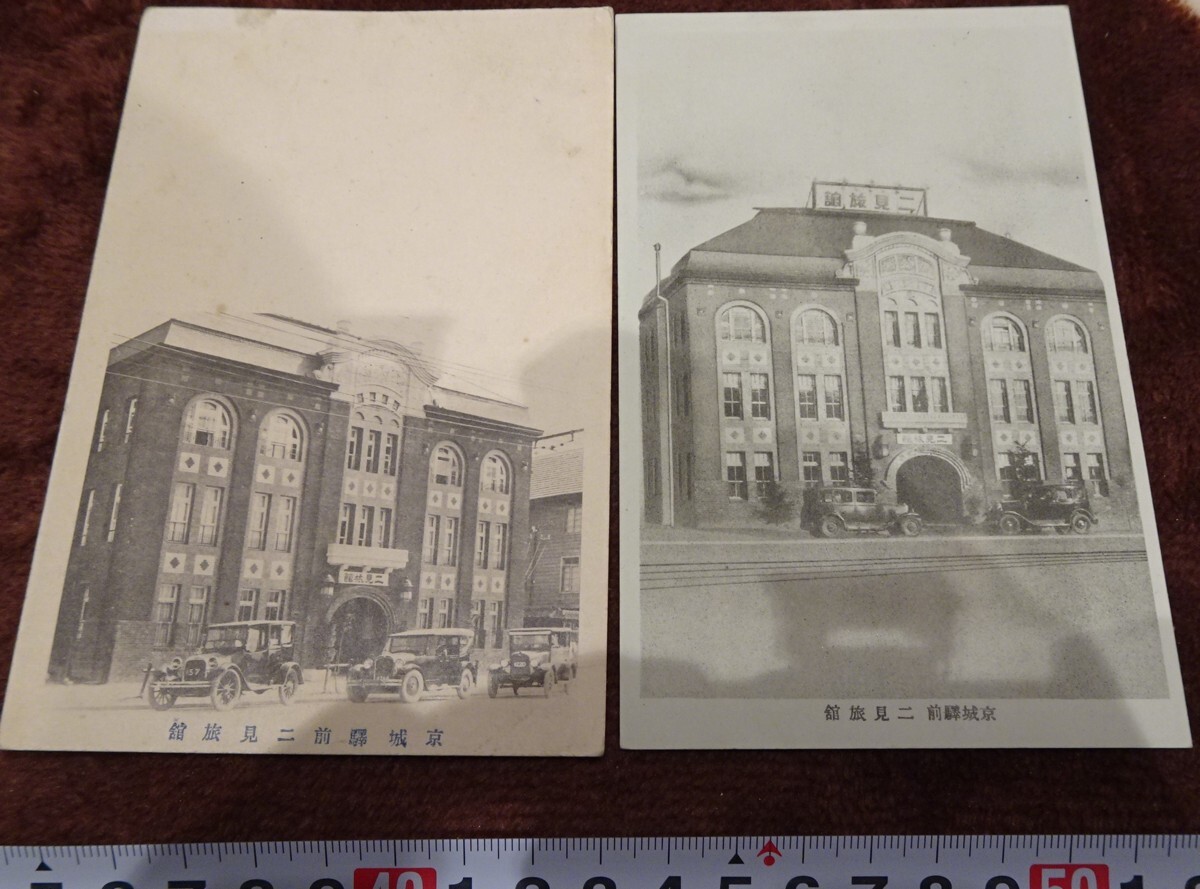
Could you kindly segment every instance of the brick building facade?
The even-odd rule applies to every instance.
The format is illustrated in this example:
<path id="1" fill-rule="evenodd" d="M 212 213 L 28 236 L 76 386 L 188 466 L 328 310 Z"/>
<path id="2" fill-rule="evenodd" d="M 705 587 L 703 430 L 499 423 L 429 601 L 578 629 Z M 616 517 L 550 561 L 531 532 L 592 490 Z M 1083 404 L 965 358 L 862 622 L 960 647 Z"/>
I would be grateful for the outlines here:
<path id="1" fill-rule="evenodd" d="M 474 627 L 479 649 L 498 649 L 505 626 L 522 623 L 527 602 L 520 585 L 528 561 L 529 483 L 533 444 L 541 433 L 524 423 L 525 407 L 438 377 L 421 358 L 403 346 L 275 316 L 221 316 L 197 322 L 172 320 L 111 350 L 71 550 L 50 664 L 52 678 L 99 682 L 140 675 L 147 662 L 190 650 L 208 623 L 247 619 L 295 619 L 301 664 L 311 666 L 366 657 L 389 632 L 415 627 Z"/>
<path id="2" fill-rule="evenodd" d="M 972 523 L 1010 488 L 1016 462 L 1029 461 L 1043 479 L 1084 483 L 1104 528 L 1138 528 L 1130 451 L 1106 296 L 1097 273 L 979 228 L 972 222 L 927 216 L 924 190 L 816 182 L 810 208 L 761 208 L 751 220 L 688 251 L 644 303 L 640 315 L 645 520 L 655 523 L 701 526 L 756 525 L 756 501 L 774 480 L 798 502 L 803 488 L 865 478 L 909 504 L 933 524 Z"/>
<path id="3" fill-rule="evenodd" d="M 530 608 L 525 625 L 563 625 L 578 626 L 580 595 L 584 581 L 581 571 L 583 476 L 583 452 L 577 437 L 582 429 L 543 438 L 535 447 L 531 486 L 530 516 L 533 552 L 529 569 Z"/>

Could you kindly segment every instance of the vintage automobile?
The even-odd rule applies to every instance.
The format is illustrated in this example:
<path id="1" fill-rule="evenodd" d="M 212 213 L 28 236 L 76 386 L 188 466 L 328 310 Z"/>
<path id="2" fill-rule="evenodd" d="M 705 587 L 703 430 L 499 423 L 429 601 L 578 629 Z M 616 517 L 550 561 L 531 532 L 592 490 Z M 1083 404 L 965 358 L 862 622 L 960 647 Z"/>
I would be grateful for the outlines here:
<path id="1" fill-rule="evenodd" d="M 876 532 L 884 531 L 910 537 L 920 535 L 923 525 L 921 517 L 904 504 L 882 502 L 876 490 L 868 487 L 842 486 L 823 486 L 807 489 L 804 493 L 800 524 L 813 534 L 828 538 L 842 537 L 848 532 Z"/>
<path id="2" fill-rule="evenodd" d="M 1086 489 L 1082 484 L 1034 484 L 1026 483 L 1018 486 L 1011 496 L 994 505 L 989 516 L 996 531 L 1010 536 L 1025 531 L 1052 528 L 1059 533 L 1071 532 L 1085 534 L 1099 521 L 1090 508 L 1090 503 Z"/>
<path id="3" fill-rule="evenodd" d="M 507 631 L 507 657 L 489 668 L 488 685 L 488 696 L 495 699 L 501 687 L 510 687 L 516 696 L 522 688 L 537 688 L 548 697 L 557 682 L 570 680 L 577 675 L 577 630 L 563 627 L 515 628 Z"/>
<path id="4" fill-rule="evenodd" d="M 294 658 L 294 622 L 261 620 L 211 624 L 204 630 L 198 653 L 176 658 L 149 674 L 145 695 L 153 710 L 170 709 L 179 697 L 209 697 L 214 708 L 223 711 L 234 708 L 244 693 L 264 694 L 276 690 L 281 704 L 291 704 L 303 679 L 301 668 Z"/>
<path id="5" fill-rule="evenodd" d="M 461 628 L 444 628 L 406 631 L 392 634 L 388 637 L 380 654 L 350 667 L 347 679 L 347 697 L 355 703 L 365 702 L 372 693 L 397 693 L 403 703 L 415 703 L 426 689 L 453 688 L 460 698 L 466 698 L 476 680 L 478 664 L 471 661 L 473 630 Z"/>

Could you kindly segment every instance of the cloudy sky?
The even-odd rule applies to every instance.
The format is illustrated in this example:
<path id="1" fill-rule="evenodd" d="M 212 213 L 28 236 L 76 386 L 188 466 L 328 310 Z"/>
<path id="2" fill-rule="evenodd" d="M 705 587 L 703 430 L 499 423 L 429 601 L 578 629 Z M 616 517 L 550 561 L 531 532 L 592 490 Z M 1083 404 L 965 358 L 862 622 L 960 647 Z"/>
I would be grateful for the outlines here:
<path id="1" fill-rule="evenodd" d="M 438 366 L 531 407 L 530 423 L 549 430 L 586 424 L 587 406 L 606 396 L 611 308 L 611 45 L 608 15 L 601 10 L 440 13 L 339 13 L 212 9 L 150 13 L 144 21 L 125 107 L 86 311 L 81 355 L 101 366 L 108 347 L 171 318 L 197 311 L 274 312 L 329 326 L 346 319 L 359 335 L 387 337 L 416 346 Z M 561 374 L 568 362 L 597 373 Z"/>
<path id="2" fill-rule="evenodd" d="M 931 215 L 976 221 L 982 227 L 1099 271 L 1106 262 L 1092 217 L 1093 184 L 1078 71 L 1065 11 L 1026 8 L 1018 10 L 909 11 L 867 13 L 630 17 L 618 20 L 620 143 L 623 281 L 643 294 L 653 287 L 653 242 L 663 243 L 664 274 L 689 248 L 752 217 L 754 206 L 804 206 L 813 178 L 927 187 Z"/>

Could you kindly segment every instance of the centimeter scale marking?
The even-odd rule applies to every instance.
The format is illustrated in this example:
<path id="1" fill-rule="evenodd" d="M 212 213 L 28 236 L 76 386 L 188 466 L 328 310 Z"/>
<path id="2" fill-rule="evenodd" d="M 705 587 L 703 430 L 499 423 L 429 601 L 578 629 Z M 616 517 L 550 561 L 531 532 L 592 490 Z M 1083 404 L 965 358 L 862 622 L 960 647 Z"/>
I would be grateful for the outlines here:
<path id="1" fill-rule="evenodd" d="M 505 839 L 87 846 L 1 846 L 0 886 L 28 889 L 741 889 L 1086 889 L 1200 889 L 1200 835 L 1015 835 L 1011 836 L 875 836 Z"/>

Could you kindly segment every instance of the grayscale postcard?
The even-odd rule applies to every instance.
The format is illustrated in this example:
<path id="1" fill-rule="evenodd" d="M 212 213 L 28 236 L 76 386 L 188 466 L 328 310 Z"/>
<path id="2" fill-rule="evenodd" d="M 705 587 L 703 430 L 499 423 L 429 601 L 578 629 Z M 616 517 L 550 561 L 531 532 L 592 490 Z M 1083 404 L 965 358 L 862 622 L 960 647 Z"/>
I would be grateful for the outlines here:
<path id="1" fill-rule="evenodd" d="M 1106 747 L 1188 746 L 1191 740 L 1068 13 L 1064 7 L 938 11 L 624 16 L 617 21 L 622 745 L 635 748 Z"/>
<path id="2" fill-rule="evenodd" d="M 607 9 L 402 13 L 155 9 L 142 23 L 64 417 L 5 705 L 0 740 L 7 748 L 235 753 L 422 755 L 600 755 L 604 729 L 611 349 L 612 15 Z"/>

